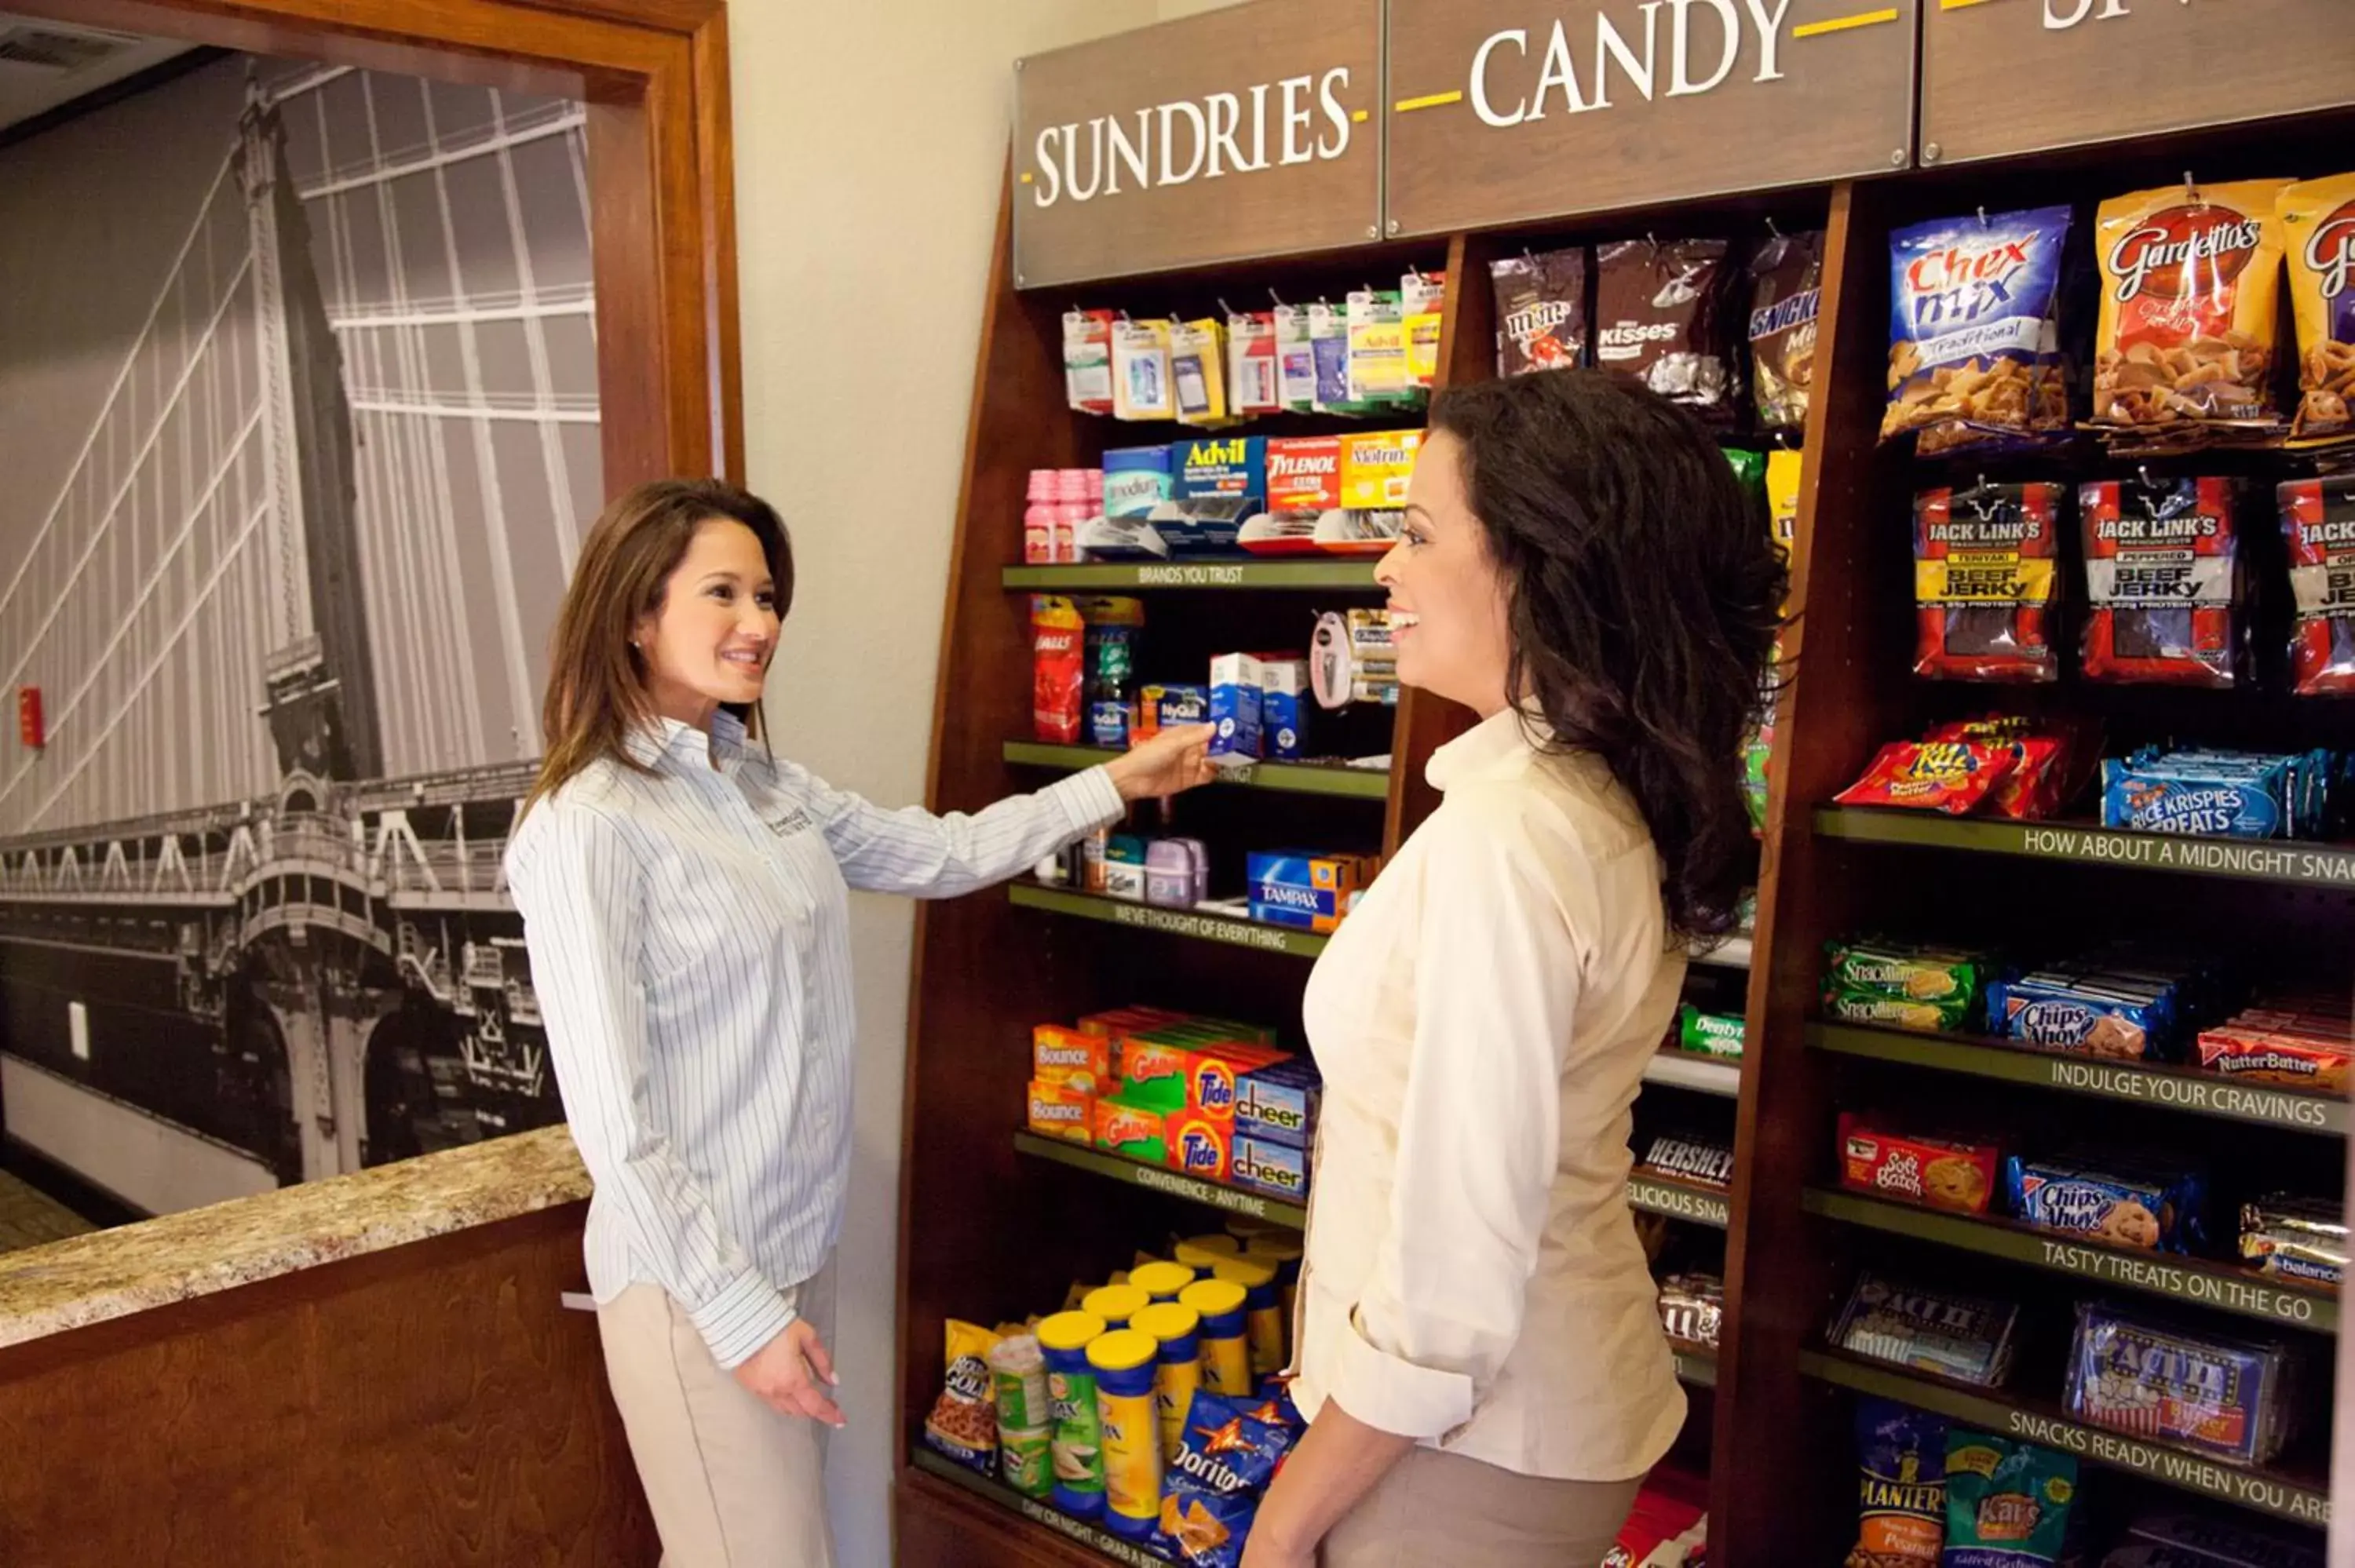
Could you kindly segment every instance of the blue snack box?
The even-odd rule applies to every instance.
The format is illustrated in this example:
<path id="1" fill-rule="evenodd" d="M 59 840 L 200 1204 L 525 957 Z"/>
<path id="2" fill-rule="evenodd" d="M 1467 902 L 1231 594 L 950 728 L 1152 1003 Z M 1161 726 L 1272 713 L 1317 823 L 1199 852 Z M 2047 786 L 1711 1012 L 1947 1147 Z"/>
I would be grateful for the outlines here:
<path id="1" fill-rule="evenodd" d="M 1233 1141 L 1231 1164 L 1231 1181 L 1247 1189 L 1293 1203 L 1305 1202 L 1309 1181 L 1307 1150 L 1262 1137 L 1239 1133 Z"/>
<path id="2" fill-rule="evenodd" d="M 1231 498 L 1251 502 L 1254 509 L 1264 509 L 1267 493 L 1265 440 L 1263 437 L 1230 436 L 1197 439 L 1172 447 L 1173 496 L 1178 499 Z"/>
<path id="3" fill-rule="evenodd" d="M 2014 1217 L 2035 1228 L 2078 1234 L 2103 1245 L 2132 1250 L 2190 1253 L 2205 1246 L 2203 1214 L 2204 1180 L 2195 1171 L 2164 1171 L 2128 1161 L 2103 1160 L 2098 1166 L 2072 1160 L 2046 1160 L 2014 1155 L 2006 1160 L 2003 1175 L 2008 1207 Z"/>
<path id="4" fill-rule="evenodd" d="M 1248 1136 L 1301 1150 L 1308 1148 L 1321 1101 L 1321 1077 L 1312 1062 L 1296 1056 L 1240 1075 L 1236 1081 L 1235 1123 L 1238 1137 Z"/>

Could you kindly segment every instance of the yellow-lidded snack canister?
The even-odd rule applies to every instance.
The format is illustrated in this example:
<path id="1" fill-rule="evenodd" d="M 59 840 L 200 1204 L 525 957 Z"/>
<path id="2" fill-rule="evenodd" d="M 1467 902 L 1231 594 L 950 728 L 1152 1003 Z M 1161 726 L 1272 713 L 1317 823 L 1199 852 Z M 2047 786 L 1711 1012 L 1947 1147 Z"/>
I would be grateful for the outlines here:
<path id="1" fill-rule="evenodd" d="M 1196 1270 L 1184 1264 L 1170 1262 L 1153 1262 L 1140 1266 L 1130 1272 L 1128 1285 L 1144 1291 L 1154 1302 L 1174 1302 L 1181 1290 L 1197 1277 Z"/>
<path id="2" fill-rule="evenodd" d="M 1131 1327 L 1153 1336 L 1157 1342 L 1156 1392 L 1165 1464 L 1173 1461 L 1191 1403 L 1202 1382 L 1199 1354 L 1199 1313 L 1181 1303 L 1156 1303 L 1137 1315 Z"/>
<path id="3" fill-rule="evenodd" d="M 1088 1359 L 1095 1372 L 1102 1438 L 1106 1528 L 1124 1537 L 1149 1538 L 1159 1522 L 1163 1458 L 1160 1424 L 1155 1393 L 1159 1342 L 1148 1332 L 1135 1329 L 1109 1330 L 1088 1345 Z"/>
<path id="4" fill-rule="evenodd" d="M 1220 1259 L 1240 1255 L 1241 1244 L 1236 1237 L 1221 1234 L 1209 1234 L 1180 1242 L 1172 1253 L 1178 1262 L 1195 1269 L 1199 1275 L 1208 1277 Z"/>
<path id="5" fill-rule="evenodd" d="M 1246 1398 L 1253 1392 L 1245 1318 L 1246 1287 L 1233 1281 L 1217 1278 L 1199 1281 L 1181 1293 L 1180 1303 L 1194 1309 L 1200 1317 L 1199 1340 L 1203 1383 L 1212 1393 Z"/>
<path id="6" fill-rule="evenodd" d="M 1083 1298 L 1081 1309 L 1103 1319 L 1108 1330 L 1124 1328 L 1136 1313 L 1150 1304 L 1151 1298 L 1146 1291 L 1132 1284 L 1104 1286 L 1092 1290 Z"/>
<path id="7" fill-rule="evenodd" d="M 1047 1362 L 1049 1393 L 1053 1424 L 1049 1451 L 1054 1478 L 1051 1498 L 1056 1507 L 1077 1519 L 1097 1518 L 1104 1508 L 1105 1482 L 1096 1375 L 1085 1351 L 1106 1331 L 1102 1319 L 1076 1309 L 1052 1315 L 1039 1322 L 1038 1335 Z"/>
<path id="8" fill-rule="evenodd" d="M 1273 1264 L 1276 1267 L 1278 1290 L 1284 1321 L 1288 1325 L 1295 1321 L 1296 1287 L 1305 1251 L 1302 1240 L 1297 1234 L 1270 1234 L 1254 1238 L 1246 1244 L 1243 1255 Z"/>
<path id="9" fill-rule="evenodd" d="M 1246 1255 L 1220 1262 L 1214 1270 L 1214 1277 L 1241 1286 L 1246 1292 L 1245 1317 L 1251 1370 L 1254 1379 L 1281 1371 L 1285 1364 L 1284 1325 L 1276 1281 L 1277 1266 L 1269 1261 Z"/>

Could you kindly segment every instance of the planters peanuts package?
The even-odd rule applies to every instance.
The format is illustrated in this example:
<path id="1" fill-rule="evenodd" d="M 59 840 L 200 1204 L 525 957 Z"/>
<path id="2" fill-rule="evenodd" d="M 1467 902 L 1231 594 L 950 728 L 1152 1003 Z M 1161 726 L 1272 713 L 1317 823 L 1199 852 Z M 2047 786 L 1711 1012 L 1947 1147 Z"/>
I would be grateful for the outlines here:
<path id="1" fill-rule="evenodd" d="M 1248 1412 L 1272 1401 L 1239 1399 L 1196 1392 L 1166 1478 L 1160 1530 L 1174 1560 L 1196 1568 L 1238 1568 L 1261 1496 L 1295 1442 L 1294 1430 L 1257 1419 Z"/>

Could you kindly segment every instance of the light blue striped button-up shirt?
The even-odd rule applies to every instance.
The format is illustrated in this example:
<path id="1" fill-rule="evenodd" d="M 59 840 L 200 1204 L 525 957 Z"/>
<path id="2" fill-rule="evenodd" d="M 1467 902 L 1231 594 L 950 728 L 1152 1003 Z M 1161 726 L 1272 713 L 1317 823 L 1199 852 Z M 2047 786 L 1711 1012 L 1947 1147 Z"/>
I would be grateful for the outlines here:
<path id="1" fill-rule="evenodd" d="M 722 712 L 710 734 L 673 721 L 632 735 L 631 754 L 654 770 L 644 775 L 607 758 L 595 762 L 528 811 L 506 852 L 506 876 L 525 922 L 533 979 L 571 1133 L 595 1184 L 583 1246 L 590 1286 L 601 1304 L 640 1280 L 661 1286 L 687 1309 L 720 1366 L 734 1367 L 794 1320 L 795 1287 L 816 1273 L 839 1237 L 849 1150 L 854 1013 L 846 889 L 950 897 L 999 882 L 1124 812 L 1118 789 L 1101 768 L 971 815 L 883 810 L 789 764 L 745 751 L 742 727 Z"/>

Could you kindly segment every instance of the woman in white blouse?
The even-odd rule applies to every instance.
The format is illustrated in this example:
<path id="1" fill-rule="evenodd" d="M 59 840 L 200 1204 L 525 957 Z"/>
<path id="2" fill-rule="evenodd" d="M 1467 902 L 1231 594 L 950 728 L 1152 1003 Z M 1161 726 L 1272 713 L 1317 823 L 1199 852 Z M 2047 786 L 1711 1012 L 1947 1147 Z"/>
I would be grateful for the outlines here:
<path id="1" fill-rule="evenodd" d="M 570 1130 L 595 1183 L 583 1244 L 611 1384 L 671 1568 L 735 1563 L 813 1568 L 834 1562 L 821 1475 L 824 1428 L 843 1424 L 831 1389 L 832 1273 L 849 1155 L 853 1018 L 847 899 L 849 887 L 940 898 L 996 883 L 1124 813 L 1124 802 L 1207 779 L 1207 726 L 1171 732 L 1107 765 L 969 816 L 882 810 L 747 744 L 794 585 L 790 544 L 776 513 L 758 498 L 718 481 L 668 481 L 642 486 L 611 504 L 587 538 L 559 614 L 543 721 L 549 750 L 506 861 Z"/>
<path id="2" fill-rule="evenodd" d="M 1631 1103 L 1676 1007 L 1689 943 L 1730 929 L 1751 843 L 1736 759 L 1770 652 L 1785 577 L 1765 525 L 1710 435 L 1682 411 L 1624 376 L 1565 370 L 1451 390 L 1434 403 L 1399 545 L 1383 559 L 1401 681 L 1470 706 L 1479 724 L 1433 754 L 1426 772 L 1444 801 L 1401 848 L 1325 950 L 1308 983 L 1303 1012 L 1326 1087 L 1298 1308 L 1297 1403 L 1311 1426 L 1259 1510 L 1244 1568 L 1540 1568 L 1596 1563 L 1610 1548 L 1643 1477 L 1676 1439 L 1686 1411 L 1625 1195 Z"/>

